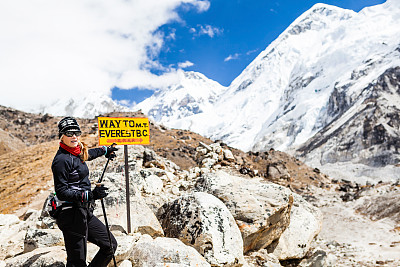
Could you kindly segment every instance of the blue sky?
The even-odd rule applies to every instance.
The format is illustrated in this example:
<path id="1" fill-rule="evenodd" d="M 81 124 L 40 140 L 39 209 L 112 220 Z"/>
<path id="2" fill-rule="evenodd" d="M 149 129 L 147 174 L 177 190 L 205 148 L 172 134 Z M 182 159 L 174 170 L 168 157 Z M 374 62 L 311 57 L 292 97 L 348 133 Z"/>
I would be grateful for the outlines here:
<path id="1" fill-rule="evenodd" d="M 249 64 L 259 54 L 289 26 L 298 17 L 313 6 L 318 1 L 278 0 L 119 0 L 108 1 L 76 0 L 61 1 L 49 0 L 15 0 L 13 1 L 0 1 L 0 71 L 2 75 L 0 79 L 0 104 L 29 112 L 45 112 L 44 107 L 53 106 L 61 100 L 66 103 L 83 99 L 97 97 L 98 99 L 111 97 L 120 103 L 130 106 L 143 100 L 157 90 L 178 82 L 180 70 L 197 71 L 225 86 L 229 85 Z M 385 0 L 325 0 L 324 3 L 358 11 L 367 6 L 382 4 Z M 54 114 L 61 114 L 65 110 L 61 107 Z"/>
<path id="2" fill-rule="evenodd" d="M 227 87 L 244 69 L 247 65 L 275 39 L 298 17 L 314 5 L 320 2 L 359 12 L 363 7 L 384 3 L 384 0 L 359 0 L 305 1 L 283 0 L 276 1 L 258 0 L 211 0 L 208 10 L 204 12 L 198 12 L 185 6 L 179 6 L 178 13 L 182 20 L 161 26 L 159 30 L 165 36 L 163 45 L 156 59 L 164 66 L 175 66 L 180 62 L 189 62 L 193 66 L 184 67 L 185 70 L 199 72 Z M 121 90 L 115 87 L 112 91 L 112 97 L 117 100 L 128 99 L 132 101 L 139 102 L 152 94 L 152 90 Z"/>

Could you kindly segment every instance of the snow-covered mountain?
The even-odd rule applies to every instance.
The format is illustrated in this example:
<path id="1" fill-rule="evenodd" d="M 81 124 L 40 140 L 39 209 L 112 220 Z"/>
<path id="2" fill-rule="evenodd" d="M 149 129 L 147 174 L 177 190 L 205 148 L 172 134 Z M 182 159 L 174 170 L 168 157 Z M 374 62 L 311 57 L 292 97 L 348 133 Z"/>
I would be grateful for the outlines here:
<path id="1" fill-rule="evenodd" d="M 54 102 L 49 105 L 42 106 L 32 112 L 46 114 L 47 113 L 58 116 L 72 116 L 82 118 L 92 118 L 100 114 L 117 111 L 129 111 L 128 108 L 118 104 L 114 101 L 108 96 L 99 94 L 95 91 L 91 92 L 85 92 L 85 95 L 79 98 L 62 98 Z"/>
<path id="2" fill-rule="evenodd" d="M 358 98 L 352 99 L 344 96 L 345 87 L 336 87 L 329 100 L 328 109 L 327 114 L 338 114 L 331 122 L 298 149 L 299 155 L 304 156 L 310 162 L 318 162 L 319 164 L 334 163 L 338 161 L 351 161 L 377 167 L 384 166 L 389 164 L 393 165 L 400 162 L 400 157 L 398 151 L 400 140 L 400 67 L 395 67 L 387 70 L 375 80 L 363 89 Z"/>
<path id="3" fill-rule="evenodd" d="M 298 18 L 245 69 L 232 83 L 228 88 L 216 91 L 213 95 L 213 102 L 209 101 L 195 112 L 188 112 L 183 102 L 176 102 L 178 85 L 153 97 L 151 101 L 144 102 L 139 104 L 143 111 L 158 110 L 157 115 L 149 113 L 154 119 L 170 127 L 188 129 L 215 139 L 221 139 L 233 146 L 245 150 L 267 150 L 272 148 L 300 153 L 308 158 L 328 162 L 352 160 L 356 162 L 381 165 L 400 161 L 396 146 L 399 141 L 399 126 L 395 115 L 400 108 L 397 72 L 400 65 L 400 28 L 398 24 L 400 17 L 400 0 L 389 0 L 383 4 L 363 9 L 359 13 L 323 4 L 317 4 Z M 204 83 L 201 93 L 207 100 L 210 93 L 208 83 Z M 189 89 L 188 85 L 184 85 L 187 99 L 195 92 L 198 99 L 197 89 Z M 373 163 L 368 160 L 372 153 L 376 156 Z M 385 148 L 385 141 L 390 139 L 392 143 Z"/>
<path id="4" fill-rule="evenodd" d="M 186 128 L 178 123 L 184 118 L 203 113 L 213 108 L 213 106 L 218 98 L 225 92 L 227 88 L 197 72 L 187 72 L 179 71 L 179 82 L 168 87 L 167 89 L 158 91 L 151 96 L 135 106 L 135 109 L 141 109 L 143 113 L 148 115 L 158 122 L 167 125 L 171 125 L 172 122 L 176 128 Z"/>

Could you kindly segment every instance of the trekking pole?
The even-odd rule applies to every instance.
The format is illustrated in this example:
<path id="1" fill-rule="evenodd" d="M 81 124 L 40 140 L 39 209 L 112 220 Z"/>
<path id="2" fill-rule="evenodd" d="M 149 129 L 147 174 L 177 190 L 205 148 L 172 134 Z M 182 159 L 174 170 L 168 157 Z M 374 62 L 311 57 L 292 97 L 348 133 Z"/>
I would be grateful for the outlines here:
<path id="1" fill-rule="evenodd" d="M 114 266 L 117 267 L 116 259 L 115 258 L 113 246 L 111 238 L 111 235 L 109 227 L 104 203 L 103 198 L 99 200 L 101 200 L 101 204 L 104 218 L 108 236 L 109 241 L 112 254 L 113 262 L 114 262 Z M 107 167 L 111 158 L 111 156 L 109 156 L 107 161 L 105 167 L 101 176 L 99 180 L 98 181 L 96 186 L 100 186 L 100 185 L 102 181 Z M 113 142 L 112 147 L 114 147 L 118 144 L 114 143 Z"/>

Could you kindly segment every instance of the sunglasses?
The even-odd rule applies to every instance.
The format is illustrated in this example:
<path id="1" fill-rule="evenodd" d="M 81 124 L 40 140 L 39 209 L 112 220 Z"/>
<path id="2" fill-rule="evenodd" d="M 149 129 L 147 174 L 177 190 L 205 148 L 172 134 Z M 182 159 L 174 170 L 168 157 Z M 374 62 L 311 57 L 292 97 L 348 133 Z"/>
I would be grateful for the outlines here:
<path id="1" fill-rule="evenodd" d="M 76 137 L 81 136 L 82 132 L 80 131 L 68 131 L 63 134 L 68 137 L 72 137 L 74 134 Z"/>

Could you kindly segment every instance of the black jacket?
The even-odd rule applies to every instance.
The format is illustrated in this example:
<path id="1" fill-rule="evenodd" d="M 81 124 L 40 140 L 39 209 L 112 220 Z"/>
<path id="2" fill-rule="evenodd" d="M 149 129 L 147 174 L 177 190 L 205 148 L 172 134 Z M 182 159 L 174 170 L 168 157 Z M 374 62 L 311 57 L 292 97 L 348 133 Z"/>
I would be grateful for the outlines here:
<path id="1" fill-rule="evenodd" d="M 91 184 L 89 178 L 89 170 L 85 162 L 82 162 L 79 157 L 72 154 L 60 147 L 55 156 L 52 163 L 52 169 L 55 189 L 57 197 L 61 200 L 75 203 L 83 201 L 83 192 L 91 190 Z M 88 149 L 89 160 L 92 160 L 105 154 L 105 149 L 100 147 L 98 148 Z"/>

